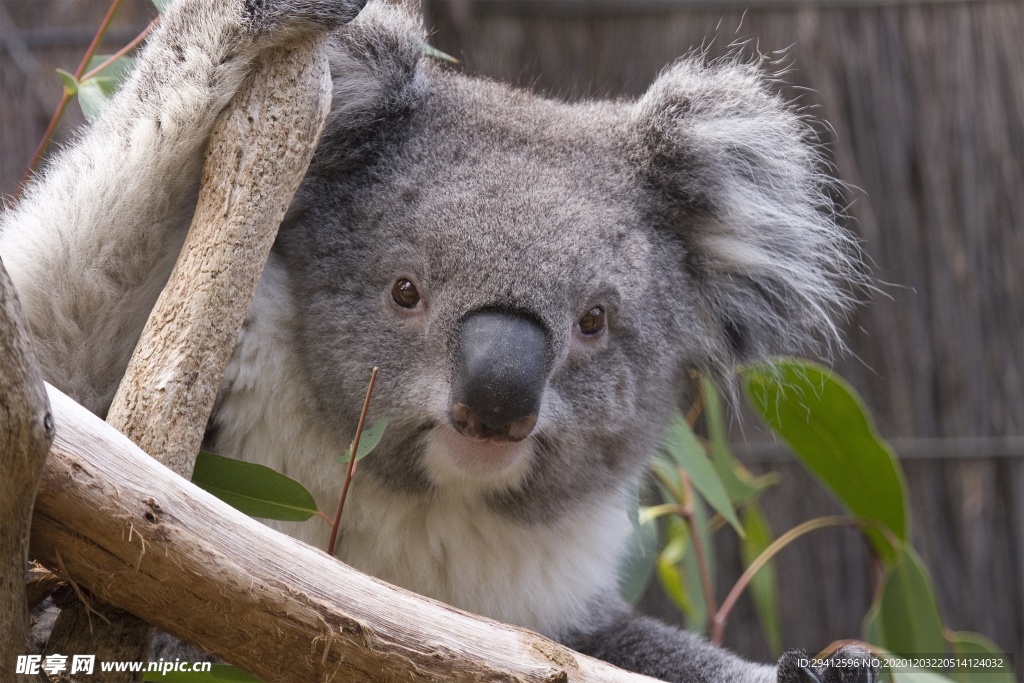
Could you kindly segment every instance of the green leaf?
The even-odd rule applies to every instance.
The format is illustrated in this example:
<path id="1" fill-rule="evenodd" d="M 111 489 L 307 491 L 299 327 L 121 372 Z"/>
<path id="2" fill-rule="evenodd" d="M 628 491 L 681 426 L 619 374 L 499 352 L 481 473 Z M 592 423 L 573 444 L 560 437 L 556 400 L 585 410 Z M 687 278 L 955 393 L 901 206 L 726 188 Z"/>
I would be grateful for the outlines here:
<path id="1" fill-rule="evenodd" d="M 1015 679 L 1013 669 L 1008 658 L 996 643 L 984 635 L 968 632 L 954 632 L 950 639 L 955 655 L 971 659 L 990 659 L 997 658 L 1002 660 L 1004 664 L 998 671 L 989 668 L 963 667 L 951 672 L 953 678 L 961 683 L 1014 683 Z"/>
<path id="2" fill-rule="evenodd" d="M 946 651 L 943 636 L 943 624 L 938 608 L 932 583 L 920 558 L 910 546 L 904 546 L 888 568 L 884 578 L 879 605 L 878 620 L 883 638 L 881 645 L 895 654 L 904 656 L 925 655 L 937 656 Z"/>
<path id="3" fill-rule="evenodd" d="M 761 364 L 743 370 L 746 395 L 751 406 L 774 431 L 785 440 L 804 466 L 813 474 L 855 515 L 882 523 L 900 540 L 909 540 L 909 527 L 905 481 L 901 468 L 890 447 L 877 433 L 860 398 L 848 383 L 818 364 L 791 359 L 779 359 L 769 364 Z M 897 553 L 881 534 L 869 530 L 868 534 L 883 560 L 891 560 Z"/>
<path id="4" fill-rule="evenodd" d="M 760 622 L 771 652 L 777 657 L 781 656 L 783 650 L 781 617 L 778 607 L 776 574 L 774 563 L 770 562 L 759 570 L 752 580 L 749 586 Z M 749 503 L 744 510 L 743 519 L 746 536 L 742 543 L 741 549 L 744 565 L 749 566 L 775 539 L 766 520 L 757 503 Z"/>
<path id="5" fill-rule="evenodd" d="M 222 664 L 212 664 L 210 672 L 181 672 L 169 671 L 165 674 L 158 671 L 146 673 L 143 680 L 147 683 L 261 683 L 259 679 L 236 667 Z"/>
<path id="6" fill-rule="evenodd" d="M 654 521 L 669 514 L 679 514 L 679 505 L 674 503 L 666 503 L 657 505 L 640 507 L 639 512 L 639 520 L 641 524 Z"/>
<path id="7" fill-rule="evenodd" d="M 78 101 L 83 113 L 87 120 L 92 121 L 96 119 L 107 105 L 109 99 L 120 86 L 134 66 L 134 60 L 127 57 L 120 57 L 109 65 L 96 75 L 79 83 L 78 94 Z M 110 57 L 107 55 L 94 56 L 90 61 L 86 72 L 90 71 L 104 63 Z"/>
<path id="8" fill-rule="evenodd" d="M 865 615 L 862 624 L 862 638 L 865 642 L 880 646 L 884 641 L 884 636 L 879 616 L 880 606 L 876 601 L 869 609 Z"/>
<path id="9" fill-rule="evenodd" d="M 78 93 L 78 102 L 83 114 L 88 122 L 94 121 L 106 107 L 107 103 L 107 97 L 95 79 L 89 79 L 81 83 Z"/>
<path id="10" fill-rule="evenodd" d="M 152 0 L 153 5 L 155 6 L 158 12 L 162 14 L 165 13 L 169 6 L 172 4 L 173 0 Z"/>
<path id="11" fill-rule="evenodd" d="M 267 467 L 201 451 L 197 458 L 192 478 L 193 483 L 244 513 L 254 517 L 287 521 L 304 521 L 317 513 L 316 503 L 311 494 L 298 482 Z"/>
<path id="12" fill-rule="evenodd" d="M 114 92 L 124 81 L 135 67 L 135 61 L 132 57 L 122 56 L 109 64 L 93 78 L 102 79 L 102 81 L 109 94 Z M 109 60 L 113 55 L 103 54 L 105 55 L 96 55 L 91 58 L 84 73 L 88 73 L 97 68 Z"/>
<path id="13" fill-rule="evenodd" d="M 745 533 L 722 482 L 701 444 L 681 414 L 677 410 L 667 430 L 663 443 L 664 448 L 672 457 L 675 463 L 684 470 L 695 488 L 720 515 L 730 523 L 741 537 Z M 665 462 L 655 460 L 655 467 L 662 468 L 660 473 L 674 483 L 679 477 L 678 472 L 664 472 Z"/>
<path id="14" fill-rule="evenodd" d="M 689 542 L 689 531 L 685 523 L 680 518 L 670 519 L 666 526 L 668 540 L 665 545 L 657 560 L 657 569 L 660 583 L 663 590 L 681 612 L 689 619 L 694 619 L 700 616 L 694 603 L 689 596 L 686 583 L 680 566 L 687 553 Z"/>
<path id="15" fill-rule="evenodd" d="M 626 602 L 632 605 L 637 603 L 645 592 L 652 579 L 658 554 L 659 541 L 657 524 L 653 521 L 644 521 L 640 519 L 638 493 L 633 499 L 629 514 L 632 525 L 632 532 L 627 542 L 627 551 L 620 561 L 620 594 Z"/>
<path id="16" fill-rule="evenodd" d="M 356 458 L 357 462 L 370 453 L 379 443 L 382 437 L 388 421 L 389 420 L 385 417 L 375 423 L 370 427 L 364 429 L 361 435 Z M 349 460 L 351 447 L 348 448 L 345 455 L 338 458 L 338 462 L 347 463 Z"/>
<path id="17" fill-rule="evenodd" d="M 687 593 L 693 597 L 694 608 L 694 614 L 688 618 L 686 624 L 688 629 L 701 634 L 707 634 L 710 617 L 709 608 L 704 597 L 704 592 L 697 555 L 691 543 L 691 551 L 686 553 L 682 559 L 681 565 Z M 714 551 L 707 525 L 708 512 L 700 499 L 694 501 L 694 516 L 697 532 L 700 539 L 712 585 L 713 592 L 716 574 Z"/>
<path id="18" fill-rule="evenodd" d="M 735 458 L 732 453 L 729 444 L 725 418 L 725 412 L 720 392 L 714 382 L 705 377 L 701 383 L 704 405 L 704 415 L 709 437 L 712 463 L 733 504 L 738 505 L 755 497 L 773 478 L 755 480 Z"/>
<path id="19" fill-rule="evenodd" d="M 63 85 L 65 93 L 70 96 L 75 96 L 78 92 L 79 85 L 74 75 L 62 69 L 55 69 Z"/>

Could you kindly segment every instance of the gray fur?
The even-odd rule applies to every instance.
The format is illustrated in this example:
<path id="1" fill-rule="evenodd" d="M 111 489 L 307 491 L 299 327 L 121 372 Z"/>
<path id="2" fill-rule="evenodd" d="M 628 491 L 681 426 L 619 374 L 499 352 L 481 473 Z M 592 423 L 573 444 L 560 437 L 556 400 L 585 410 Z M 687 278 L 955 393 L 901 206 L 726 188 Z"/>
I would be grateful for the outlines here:
<path id="1" fill-rule="evenodd" d="M 370 367 L 381 367 L 370 419 L 390 417 L 384 440 L 359 468 L 339 556 L 356 567 L 466 609 L 529 627 L 622 666 L 675 681 L 771 681 L 778 675 L 633 612 L 616 597 L 616 565 L 626 534 L 625 503 L 694 369 L 723 377 L 736 363 L 838 341 L 833 318 L 850 303 L 844 288 L 855 276 L 856 248 L 836 223 L 807 123 L 767 88 L 756 66 L 729 61 L 708 66 L 689 58 L 669 67 L 640 100 L 567 104 L 450 72 L 422 56 L 422 31 L 400 10 L 375 4 L 333 35 L 331 59 L 335 99 L 327 132 L 284 224 L 225 378 L 212 431 L 218 450 L 281 468 L 310 487 L 324 509 L 336 499 L 340 456 L 352 434 Z M 362 4 L 324 0 L 177 0 L 140 59 L 140 66 L 99 121 L 55 160 L 0 226 L 0 253 L 19 289 L 50 381 L 98 413 L 105 412 L 146 315 L 169 271 L 193 205 L 203 148 L 214 118 L 241 83 L 255 54 L 305 31 L 338 27 Z M 476 309 L 513 311 L 543 326 L 551 359 L 537 426 L 501 473 L 458 469 L 448 411 L 459 322 Z M 399 276 L 415 282 L 424 303 L 414 311 L 400 311 L 389 300 L 391 285 Z M 573 332 L 582 313 L 603 306 L 608 328 L 590 338 Z M 779 681 L 800 680 L 791 662 L 778 671 Z M 306 527 L 282 527 L 308 541 L 321 540 Z"/>

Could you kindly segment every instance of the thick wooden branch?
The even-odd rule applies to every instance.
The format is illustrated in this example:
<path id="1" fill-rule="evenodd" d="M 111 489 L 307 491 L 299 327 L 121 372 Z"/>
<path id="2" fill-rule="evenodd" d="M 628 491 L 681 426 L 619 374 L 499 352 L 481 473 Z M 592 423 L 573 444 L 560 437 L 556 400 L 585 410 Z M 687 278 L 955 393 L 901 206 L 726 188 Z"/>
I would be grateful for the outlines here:
<path id="1" fill-rule="evenodd" d="M 109 411 L 107 421 L 158 460 L 182 476 L 190 476 L 225 369 L 280 224 L 307 169 L 330 110 L 331 80 L 322 37 L 312 37 L 295 47 L 277 49 L 262 56 L 249 81 L 219 117 L 212 134 L 205 162 L 198 205 L 182 253 L 150 316 Z"/>
<path id="2" fill-rule="evenodd" d="M 27 329 L 13 286 L 0 260 L 0 473 L 0 603 L 0 671 L 14 671 L 16 656 L 25 653 L 28 637 L 28 618 L 25 582 L 31 513 L 53 432 L 53 426 L 41 373 L 31 346 Z"/>
<path id="3" fill-rule="evenodd" d="M 178 474 L 190 477 L 226 366 L 280 224 L 307 169 L 329 113 L 331 97 L 330 74 L 322 36 L 313 36 L 294 46 L 273 50 L 261 56 L 248 81 L 216 121 L 206 156 L 198 204 L 182 253 L 148 320 L 109 411 L 106 421 Z M 143 660 L 149 652 L 152 628 L 127 613 L 102 621 L 92 619 L 83 604 L 73 604 L 62 610 L 45 652 L 88 651 L 112 660 Z M 106 681 L 133 681 L 139 677 L 131 673 L 107 673 Z"/>
<path id="4" fill-rule="evenodd" d="M 389 585 L 355 571 L 322 552 L 259 524 L 170 472 L 121 435 L 56 390 L 49 388 L 54 414 L 61 427 L 54 442 L 37 499 L 32 538 L 32 556 L 91 593 L 274 683 L 410 681 L 483 681 L 639 683 L 650 680 L 573 652 L 529 631 L 479 618 Z"/>

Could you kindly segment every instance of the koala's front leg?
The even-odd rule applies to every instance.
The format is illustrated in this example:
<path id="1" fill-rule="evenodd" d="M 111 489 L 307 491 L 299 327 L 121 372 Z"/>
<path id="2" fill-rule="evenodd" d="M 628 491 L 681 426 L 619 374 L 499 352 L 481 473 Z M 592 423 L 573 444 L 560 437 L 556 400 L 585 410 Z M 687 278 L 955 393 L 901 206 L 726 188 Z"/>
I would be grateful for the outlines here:
<path id="1" fill-rule="evenodd" d="M 636 612 L 618 599 L 607 599 L 594 613 L 589 627 L 563 639 L 564 644 L 576 650 L 628 670 L 673 683 L 776 683 L 776 668 L 747 662 L 728 651 L 714 646 L 695 635 Z"/>
<path id="2" fill-rule="evenodd" d="M 812 666 L 813 662 L 803 651 L 789 651 L 780 660 L 778 668 L 778 683 L 875 683 L 878 679 L 878 672 L 872 665 L 872 661 L 868 652 L 858 647 L 845 647 L 839 649 L 827 660 L 819 666 Z"/>
<path id="3" fill-rule="evenodd" d="M 853 647 L 842 648 L 823 666 L 813 666 L 804 653 L 795 650 L 783 656 L 776 667 L 750 663 L 724 649 L 716 647 L 697 636 L 635 612 L 622 601 L 608 599 L 593 615 L 590 628 L 572 634 L 562 641 L 570 647 L 628 670 L 673 683 L 874 683 L 878 680 L 867 651 Z"/>
<path id="4" fill-rule="evenodd" d="M 0 218 L 0 256 L 14 281 L 36 342 L 36 349 L 47 379 L 94 411 L 105 412 L 150 309 L 168 275 L 185 234 L 194 207 L 205 144 L 216 117 L 245 80 L 257 54 L 307 33 L 332 29 L 354 17 L 366 0 L 175 0 L 144 49 L 135 70 L 97 121 L 70 147 L 57 155 L 30 185 L 19 204 Z"/>

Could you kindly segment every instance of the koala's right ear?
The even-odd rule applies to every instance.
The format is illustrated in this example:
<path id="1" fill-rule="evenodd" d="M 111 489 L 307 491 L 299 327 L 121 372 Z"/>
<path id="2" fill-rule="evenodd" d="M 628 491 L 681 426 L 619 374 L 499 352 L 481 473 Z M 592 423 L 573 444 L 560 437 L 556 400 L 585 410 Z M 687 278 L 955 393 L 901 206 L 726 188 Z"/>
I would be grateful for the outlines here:
<path id="1" fill-rule="evenodd" d="M 333 88 L 332 110 L 310 171 L 344 172 L 357 163 L 372 147 L 374 136 L 407 108 L 413 95 L 410 87 L 424 53 L 425 35 L 418 21 L 402 8 L 381 2 L 370 2 L 356 18 L 334 35 L 330 47 L 330 63 Z"/>
<path id="2" fill-rule="evenodd" d="M 795 352 L 810 342 L 840 343 L 833 316 L 853 303 L 849 283 L 861 280 L 857 244 L 835 221 L 835 208 L 829 192 L 835 183 L 824 173 L 807 123 L 766 86 L 757 66 L 727 60 L 706 67 L 693 58 L 678 62 L 663 73 L 630 111 L 628 152 L 653 204 L 647 213 L 685 244 L 685 263 L 681 263 L 697 286 L 702 313 L 721 351 L 704 360 L 715 370 L 774 354 Z"/>

